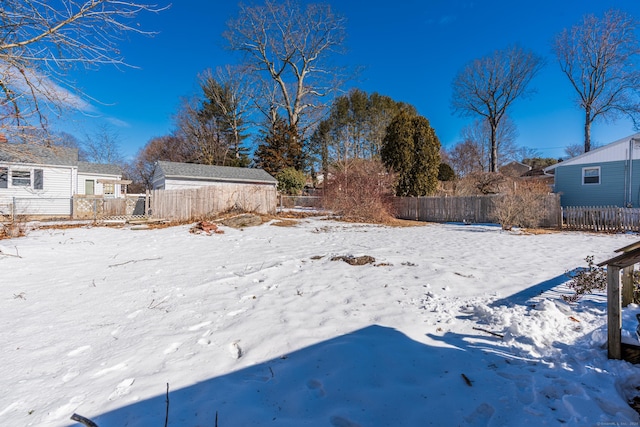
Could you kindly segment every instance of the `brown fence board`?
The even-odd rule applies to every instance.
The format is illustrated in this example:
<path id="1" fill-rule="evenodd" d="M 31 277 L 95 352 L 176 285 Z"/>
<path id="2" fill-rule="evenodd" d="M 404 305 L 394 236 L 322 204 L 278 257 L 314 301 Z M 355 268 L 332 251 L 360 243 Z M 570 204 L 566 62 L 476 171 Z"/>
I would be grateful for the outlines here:
<path id="1" fill-rule="evenodd" d="M 435 222 L 495 223 L 499 223 L 497 211 L 497 203 L 505 196 L 499 195 L 486 195 L 484 196 L 461 196 L 451 197 L 447 196 L 435 197 L 401 197 L 395 198 L 395 205 L 397 216 L 402 219 Z M 559 196 L 554 194 L 540 196 L 544 203 L 544 217 L 540 226 L 547 227 L 561 227 L 561 212 Z"/>
<path id="2" fill-rule="evenodd" d="M 159 218 L 176 221 L 186 221 L 197 220 L 213 216 L 232 209 L 237 209 L 244 212 L 253 212 L 261 214 L 275 214 L 277 204 L 277 195 L 275 186 L 236 184 L 226 184 L 218 186 L 207 186 L 190 189 L 166 190 L 151 190 L 151 214 L 153 218 Z"/>

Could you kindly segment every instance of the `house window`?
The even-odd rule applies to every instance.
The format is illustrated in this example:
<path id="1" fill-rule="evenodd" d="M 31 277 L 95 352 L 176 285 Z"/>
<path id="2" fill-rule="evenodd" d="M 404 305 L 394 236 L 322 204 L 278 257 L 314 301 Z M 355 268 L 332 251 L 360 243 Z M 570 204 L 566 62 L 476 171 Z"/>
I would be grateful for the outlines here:
<path id="1" fill-rule="evenodd" d="M 43 170 L 41 169 L 34 169 L 34 189 L 37 190 L 42 190 L 43 188 Z"/>
<path id="2" fill-rule="evenodd" d="M 85 180 L 85 195 L 94 195 L 95 193 L 95 181 L 93 180 Z"/>
<path id="3" fill-rule="evenodd" d="M 31 171 L 17 170 L 12 170 L 12 186 L 17 187 L 31 187 Z"/>
<path id="4" fill-rule="evenodd" d="M 103 186 L 103 191 L 104 195 L 114 195 L 115 193 L 115 185 L 112 183 L 104 183 Z"/>
<path id="5" fill-rule="evenodd" d="M 593 184 L 600 184 L 600 167 L 590 167 L 582 169 L 583 183 L 584 185 Z"/>
<path id="6" fill-rule="evenodd" d="M 0 188 L 8 188 L 8 168 L 6 167 L 0 167 Z"/>

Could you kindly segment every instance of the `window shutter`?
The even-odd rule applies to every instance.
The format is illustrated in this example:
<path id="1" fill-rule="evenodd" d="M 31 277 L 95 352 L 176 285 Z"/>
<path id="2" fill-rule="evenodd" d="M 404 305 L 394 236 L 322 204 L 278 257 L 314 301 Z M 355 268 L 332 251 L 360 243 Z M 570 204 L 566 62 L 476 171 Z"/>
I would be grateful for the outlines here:
<path id="1" fill-rule="evenodd" d="M 0 167 L 0 188 L 8 188 L 8 168 L 4 167 Z"/>
<path id="2" fill-rule="evenodd" d="M 34 189 L 38 190 L 42 190 L 43 188 L 43 170 L 41 169 L 35 169 L 34 172 Z"/>

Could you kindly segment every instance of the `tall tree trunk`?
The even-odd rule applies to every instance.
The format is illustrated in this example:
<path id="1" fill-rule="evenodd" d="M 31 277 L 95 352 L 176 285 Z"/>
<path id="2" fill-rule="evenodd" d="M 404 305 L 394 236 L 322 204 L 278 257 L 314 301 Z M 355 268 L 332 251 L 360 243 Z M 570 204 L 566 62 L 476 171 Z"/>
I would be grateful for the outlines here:
<path id="1" fill-rule="evenodd" d="M 493 123 L 490 123 L 491 129 L 491 133 L 490 137 L 491 141 L 490 168 L 489 172 L 497 172 L 497 140 L 496 142 L 497 134 L 497 125 Z"/>
<path id="2" fill-rule="evenodd" d="M 589 152 L 591 148 L 591 124 L 593 119 L 591 116 L 591 109 L 588 105 L 585 109 L 585 113 L 584 136 L 584 153 Z"/>

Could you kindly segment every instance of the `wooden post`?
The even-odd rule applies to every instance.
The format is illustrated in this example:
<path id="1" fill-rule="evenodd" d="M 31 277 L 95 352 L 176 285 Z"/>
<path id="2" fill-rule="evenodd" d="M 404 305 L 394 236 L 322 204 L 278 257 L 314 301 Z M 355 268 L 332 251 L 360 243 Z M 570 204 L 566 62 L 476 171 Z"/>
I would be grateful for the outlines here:
<path id="1" fill-rule="evenodd" d="M 621 329 L 622 325 L 620 289 L 620 267 L 611 265 L 607 265 L 607 299 L 608 335 L 608 357 L 611 359 L 622 359 L 621 348 Z"/>
<path id="2" fill-rule="evenodd" d="M 634 265 L 625 267 L 622 271 L 622 307 L 626 307 L 633 302 L 634 286 L 633 274 L 634 270 Z"/>

